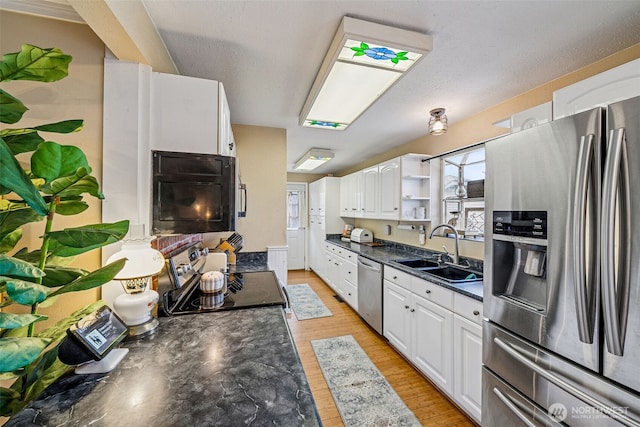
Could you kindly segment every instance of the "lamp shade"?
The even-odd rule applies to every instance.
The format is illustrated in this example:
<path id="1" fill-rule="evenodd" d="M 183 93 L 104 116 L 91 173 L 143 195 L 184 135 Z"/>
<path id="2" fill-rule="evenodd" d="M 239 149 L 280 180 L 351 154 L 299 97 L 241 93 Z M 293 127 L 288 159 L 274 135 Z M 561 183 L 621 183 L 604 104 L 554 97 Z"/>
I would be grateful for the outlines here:
<path id="1" fill-rule="evenodd" d="M 114 278 L 116 280 L 130 280 L 152 276 L 160 272 L 164 265 L 164 259 L 161 253 L 151 247 L 148 239 L 142 239 L 138 240 L 123 241 L 122 249 L 111 256 L 107 262 L 110 263 L 124 258 L 128 259 L 124 267 Z"/>
<path id="2" fill-rule="evenodd" d="M 447 131 L 448 127 L 448 120 L 444 108 L 431 109 L 430 114 L 431 116 L 429 122 L 428 128 L 431 135 L 442 135 Z"/>

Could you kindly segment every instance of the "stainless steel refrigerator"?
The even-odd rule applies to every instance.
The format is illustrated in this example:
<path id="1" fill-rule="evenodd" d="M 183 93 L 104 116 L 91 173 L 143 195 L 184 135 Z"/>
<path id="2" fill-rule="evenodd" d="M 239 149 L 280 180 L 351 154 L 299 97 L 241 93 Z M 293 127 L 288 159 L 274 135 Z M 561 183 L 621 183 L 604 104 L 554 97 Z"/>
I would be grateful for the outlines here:
<path id="1" fill-rule="evenodd" d="M 519 425 L 640 426 L 640 97 L 581 113 L 487 142 L 485 195 L 486 211 L 485 267 L 482 424 L 486 426 Z"/>

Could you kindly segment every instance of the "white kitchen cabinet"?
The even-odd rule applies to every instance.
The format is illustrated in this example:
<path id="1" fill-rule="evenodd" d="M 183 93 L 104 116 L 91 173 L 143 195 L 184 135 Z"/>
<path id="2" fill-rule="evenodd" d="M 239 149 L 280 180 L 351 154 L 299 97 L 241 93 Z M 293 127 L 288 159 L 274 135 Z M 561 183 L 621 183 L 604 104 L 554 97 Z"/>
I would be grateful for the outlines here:
<path id="1" fill-rule="evenodd" d="M 637 96 L 640 96 L 640 58 L 560 89 L 553 92 L 553 116 L 554 120 L 590 109 Z"/>
<path id="2" fill-rule="evenodd" d="M 385 278 L 383 284 L 383 334 L 393 346 L 408 358 L 411 359 L 412 343 L 411 335 L 412 327 L 412 317 L 409 308 L 410 308 L 411 292 L 405 288 Z M 387 268 L 385 265 L 384 269 L 386 272 Z"/>
<path id="3" fill-rule="evenodd" d="M 340 178 L 340 216 L 345 217 L 354 218 L 363 217 L 363 192 L 362 171 L 359 171 Z"/>
<path id="4" fill-rule="evenodd" d="M 482 326 L 483 304 L 478 301 L 457 293 L 454 296 L 454 358 L 454 398 L 476 421 L 481 422 L 482 376 Z"/>
<path id="5" fill-rule="evenodd" d="M 379 180 L 378 191 L 379 207 L 378 218 L 396 220 L 400 219 L 400 159 L 396 158 L 382 163 L 378 165 L 378 172 Z"/>
<path id="6" fill-rule="evenodd" d="M 548 122 L 552 120 L 552 102 L 547 102 L 512 115 L 510 119 L 511 131 L 512 133 L 531 128 Z"/>
<path id="7" fill-rule="evenodd" d="M 403 221 L 427 221 L 431 220 L 431 206 L 432 194 L 431 165 L 429 160 L 429 156 L 418 154 L 408 154 L 400 158 L 400 172 L 401 176 L 400 191 L 401 204 L 400 211 L 400 219 Z M 420 212 L 423 208 L 425 213 L 424 218 L 421 218 Z"/>
<path id="8" fill-rule="evenodd" d="M 412 304 L 415 331 L 413 335 L 414 341 L 412 359 L 415 365 L 422 371 L 447 394 L 453 395 L 453 370 L 452 351 L 453 313 L 449 310 L 414 294 Z"/>
<path id="9" fill-rule="evenodd" d="M 454 353 L 454 382 L 454 400 L 465 409 L 477 422 L 481 422 L 482 376 L 482 327 L 464 318 L 455 313 L 453 321 L 454 341 L 453 355 Z"/>
<path id="10" fill-rule="evenodd" d="M 340 178 L 334 177 L 325 177 L 309 184 L 309 237 L 308 241 L 309 267 L 319 275 L 324 280 L 326 275 L 324 268 L 326 263 L 324 245 L 327 234 L 334 234 L 341 233 L 344 227 L 344 223 L 339 215 Z"/>
<path id="11" fill-rule="evenodd" d="M 150 138 L 152 150 L 210 154 L 235 155 L 235 149 L 230 117 L 230 112 L 223 85 L 218 81 L 154 72 L 151 79 L 150 92 Z"/>
<path id="12" fill-rule="evenodd" d="M 379 170 L 378 165 L 377 165 L 362 170 L 363 192 L 363 217 L 368 218 L 378 218 L 380 206 L 379 203 Z"/>
<path id="13" fill-rule="evenodd" d="M 356 311 L 358 307 L 357 292 L 358 292 L 357 283 L 357 254 L 339 246 L 327 243 L 325 253 L 327 268 L 326 274 L 323 280 L 350 306 Z"/>
<path id="14" fill-rule="evenodd" d="M 482 385 L 481 380 L 482 358 L 482 303 L 438 285 L 387 266 L 384 266 L 384 292 L 383 307 L 384 319 L 383 334 L 395 348 L 445 393 L 451 397 L 478 422 L 480 422 Z"/>

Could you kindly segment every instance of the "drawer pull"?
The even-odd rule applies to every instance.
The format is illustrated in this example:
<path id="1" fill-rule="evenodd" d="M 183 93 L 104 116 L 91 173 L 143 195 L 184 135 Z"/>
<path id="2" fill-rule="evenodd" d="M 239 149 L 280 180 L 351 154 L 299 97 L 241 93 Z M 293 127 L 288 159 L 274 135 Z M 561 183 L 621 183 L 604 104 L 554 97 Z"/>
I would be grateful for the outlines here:
<path id="1" fill-rule="evenodd" d="M 405 305 L 405 309 L 409 309 L 409 306 L 407 305 Z"/>
<path id="2" fill-rule="evenodd" d="M 411 309 L 410 312 L 415 312 L 415 309 Z"/>
<path id="3" fill-rule="evenodd" d="M 426 290 L 426 292 L 425 290 L 426 294 L 430 294 L 431 292 L 431 290 Z"/>
<path id="4" fill-rule="evenodd" d="M 393 276 L 393 278 L 395 281 L 398 277 L 397 276 Z"/>
<path id="5" fill-rule="evenodd" d="M 473 315 L 477 316 L 481 313 L 477 310 L 474 310 L 473 313 Z"/>

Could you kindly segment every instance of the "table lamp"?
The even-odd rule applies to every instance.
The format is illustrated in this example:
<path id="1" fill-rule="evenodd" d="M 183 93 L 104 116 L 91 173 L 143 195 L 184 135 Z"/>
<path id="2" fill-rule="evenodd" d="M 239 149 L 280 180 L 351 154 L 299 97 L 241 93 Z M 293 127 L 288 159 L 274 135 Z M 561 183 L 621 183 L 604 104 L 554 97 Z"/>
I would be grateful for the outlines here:
<path id="1" fill-rule="evenodd" d="M 118 296 L 114 301 L 114 308 L 116 312 L 123 320 L 129 328 L 129 337 L 141 338 L 154 332 L 159 323 L 153 314 L 153 310 L 159 299 L 158 293 L 148 287 L 151 278 L 160 272 L 165 264 L 162 254 L 151 247 L 150 243 L 155 237 L 145 236 L 143 225 L 139 227 L 132 225 L 129 234 L 123 241 L 121 250 L 109 257 L 107 264 L 123 258 L 127 259 L 124 268 L 113 278 L 120 281 L 126 293 Z"/>

